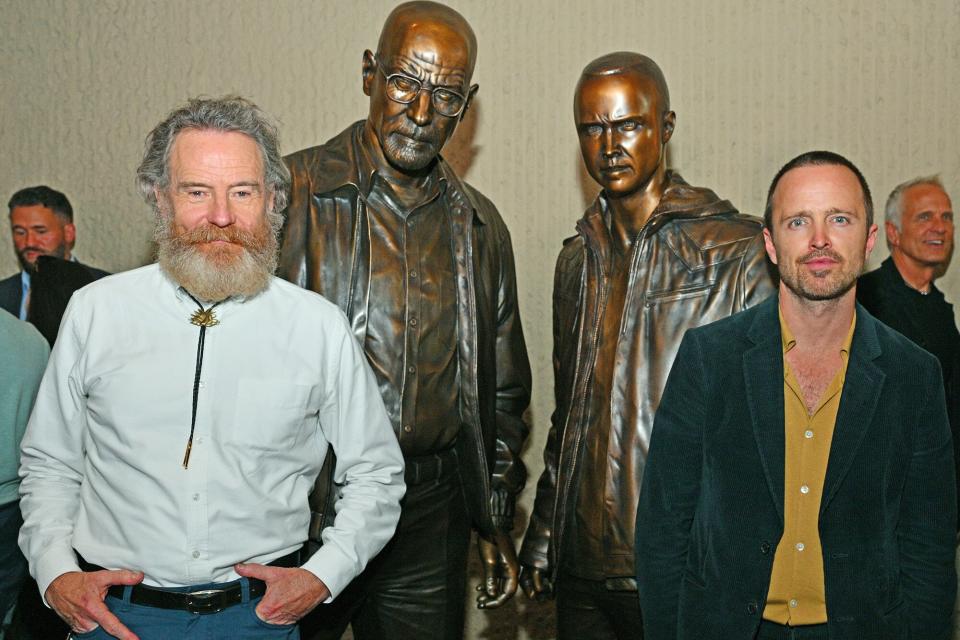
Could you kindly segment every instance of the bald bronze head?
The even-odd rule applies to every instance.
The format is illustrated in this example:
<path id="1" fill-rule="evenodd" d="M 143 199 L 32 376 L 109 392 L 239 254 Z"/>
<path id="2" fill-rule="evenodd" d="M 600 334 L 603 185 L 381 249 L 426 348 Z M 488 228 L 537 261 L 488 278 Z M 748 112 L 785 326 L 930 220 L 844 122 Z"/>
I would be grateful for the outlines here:
<path id="1" fill-rule="evenodd" d="M 381 33 L 376 54 L 366 50 L 363 59 L 363 88 L 370 101 L 367 125 L 368 138 L 382 153 L 382 159 L 395 174 L 417 176 L 428 170 L 461 119 L 478 87 L 470 84 L 476 58 L 476 39 L 472 29 L 463 17 L 451 8 L 435 2 L 418 1 L 400 4 L 389 14 Z"/>
<path id="2" fill-rule="evenodd" d="M 625 197 L 645 189 L 654 181 L 662 181 L 665 169 L 665 146 L 673 134 L 676 116 L 670 109 L 668 89 L 662 72 L 656 63 L 648 57 L 633 52 L 616 52 L 598 58 L 585 67 L 577 84 L 574 101 L 574 113 L 583 159 L 589 173 L 610 197 Z"/>

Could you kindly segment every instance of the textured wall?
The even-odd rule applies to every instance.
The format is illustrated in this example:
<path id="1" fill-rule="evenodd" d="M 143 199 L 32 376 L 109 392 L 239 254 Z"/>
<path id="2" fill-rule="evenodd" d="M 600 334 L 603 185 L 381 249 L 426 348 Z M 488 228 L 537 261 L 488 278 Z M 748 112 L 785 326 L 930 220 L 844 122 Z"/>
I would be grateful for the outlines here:
<path id="1" fill-rule="evenodd" d="M 960 96 L 960 5 L 954 0 L 924 1 L 786 0 L 602 2 L 586 0 L 575 4 L 548 0 L 456 0 L 452 3 L 473 23 L 481 45 L 475 79 L 481 86 L 476 103 L 447 152 L 456 166 L 499 205 L 514 235 L 526 330 L 535 372 L 534 436 L 526 457 L 536 476 L 550 410 L 549 334 L 551 270 L 557 251 L 595 189 L 582 172 L 571 116 L 572 89 L 582 65 L 600 54 L 619 49 L 639 50 L 659 61 L 667 76 L 679 124 L 670 146 L 671 162 L 691 183 L 710 186 L 748 212 L 760 212 L 769 180 L 782 162 L 809 148 L 829 148 L 847 155 L 862 167 L 881 204 L 894 184 L 913 175 L 938 172 L 960 198 L 960 122 L 955 113 Z M 0 197 L 29 184 L 46 183 L 64 190 L 75 204 L 79 230 L 77 253 L 85 261 L 114 271 L 134 267 L 150 260 L 151 216 L 134 192 L 133 176 L 146 132 L 172 107 L 192 95 L 237 92 L 252 98 L 281 121 L 284 147 L 289 152 L 325 140 L 365 113 L 359 70 L 363 48 L 374 47 L 379 28 L 393 3 L 386 0 L 232 1 L 5 0 L 0 40 Z M 469 638 L 551 638 L 553 633 L 539 621 L 545 610 L 517 602 L 505 613 L 471 613 Z M 16 270 L 6 224 L 0 226 L 0 275 Z M 940 283 L 952 300 L 960 300 L 960 280 L 955 269 Z M 887 253 L 881 242 L 872 265 Z"/>

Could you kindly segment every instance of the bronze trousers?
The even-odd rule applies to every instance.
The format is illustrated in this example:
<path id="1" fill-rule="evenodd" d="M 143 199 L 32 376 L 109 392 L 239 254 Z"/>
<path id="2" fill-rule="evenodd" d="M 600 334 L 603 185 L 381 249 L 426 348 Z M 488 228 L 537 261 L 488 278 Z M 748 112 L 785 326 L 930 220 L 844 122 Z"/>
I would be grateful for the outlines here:
<path id="1" fill-rule="evenodd" d="M 303 640 L 339 640 L 349 623 L 352 627 L 355 640 L 460 640 L 463 636 L 466 571 L 466 555 L 470 537 L 470 526 L 456 463 L 444 465 L 439 477 L 418 482 L 409 459 L 406 478 L 408 484 L 396 533 L 386 547 L 350 585 L 330 604 L 321 604 L 300 623 Z"/>

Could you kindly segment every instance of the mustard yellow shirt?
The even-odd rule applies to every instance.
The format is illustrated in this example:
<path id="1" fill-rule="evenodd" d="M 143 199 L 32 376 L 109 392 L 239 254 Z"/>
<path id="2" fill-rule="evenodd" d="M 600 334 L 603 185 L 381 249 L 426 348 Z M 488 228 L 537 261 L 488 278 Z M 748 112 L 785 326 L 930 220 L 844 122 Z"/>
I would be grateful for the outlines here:
<path id="1" fill-rule="evenodd" d="M 776 551 L 763 619 L 791 626 L 827 623 L 822 550 L 818 527 L 819 511 L 837 413 L 840 402 L 856 320 L 855 314 L 841 351 L 842 366 L 823 394 L 812 413 L 808 413 L 800 385 L 787 364 L 786 355 L 796 344 L 796 340 L 780 313 L 780 321 L 784 359 L 784 419 L 785 441 L 784 494 L 784 531 Z"/>

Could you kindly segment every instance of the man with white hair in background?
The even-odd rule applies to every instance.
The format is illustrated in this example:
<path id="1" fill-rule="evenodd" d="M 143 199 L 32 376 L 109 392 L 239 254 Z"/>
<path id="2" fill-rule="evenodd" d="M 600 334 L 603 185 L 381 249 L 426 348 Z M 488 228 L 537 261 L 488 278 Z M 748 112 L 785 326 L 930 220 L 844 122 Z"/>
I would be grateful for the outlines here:
<path id="1" fill-rule="evenodd" d="M 290 177 L 281 159 L 276 130 L 255 105 L 239 97 L 193 101 L 174 111 L 150 133 L 138 175 L 139 189 L 157 213 L 158 263 L 99 281 L 75 294 L 68 309 L 22 445 L 21 500 L 24 522 L 20 542 L 44 597 L 80 638 L 161 639 L 175 638 L 299 638 L 296 621 L 316 605 L 335 597 L 391 537 L 399 514 L 403 465 L 374 378 L 341 313 L 322 297 L 274 278 L 280 210 L 284 207 Z M 324 546 L 309 558 L 301 555 L 310 519 L 308 496 L 329 446 L 337 452 L 336 476 L 342 488 L 333 525 L 324 532 Z"/>
<path id="2" fill-rule="evenodd" d="M 885 232 L 890 255 L 879 268 L 862 276 L 857 283 L 857 299 L 871 314 L 937 357 L 942 370 L 948 414 L 953 436 L 955 460 L 960 460 L 960 405 L 960 338 L 952 306 L 933 282 L 944 274 L 949 264 L 953 249 L 954 221 L 951 201 L 938 176 L 914 178 L 895 187 L 888 198 L 885 209 Z"/>

